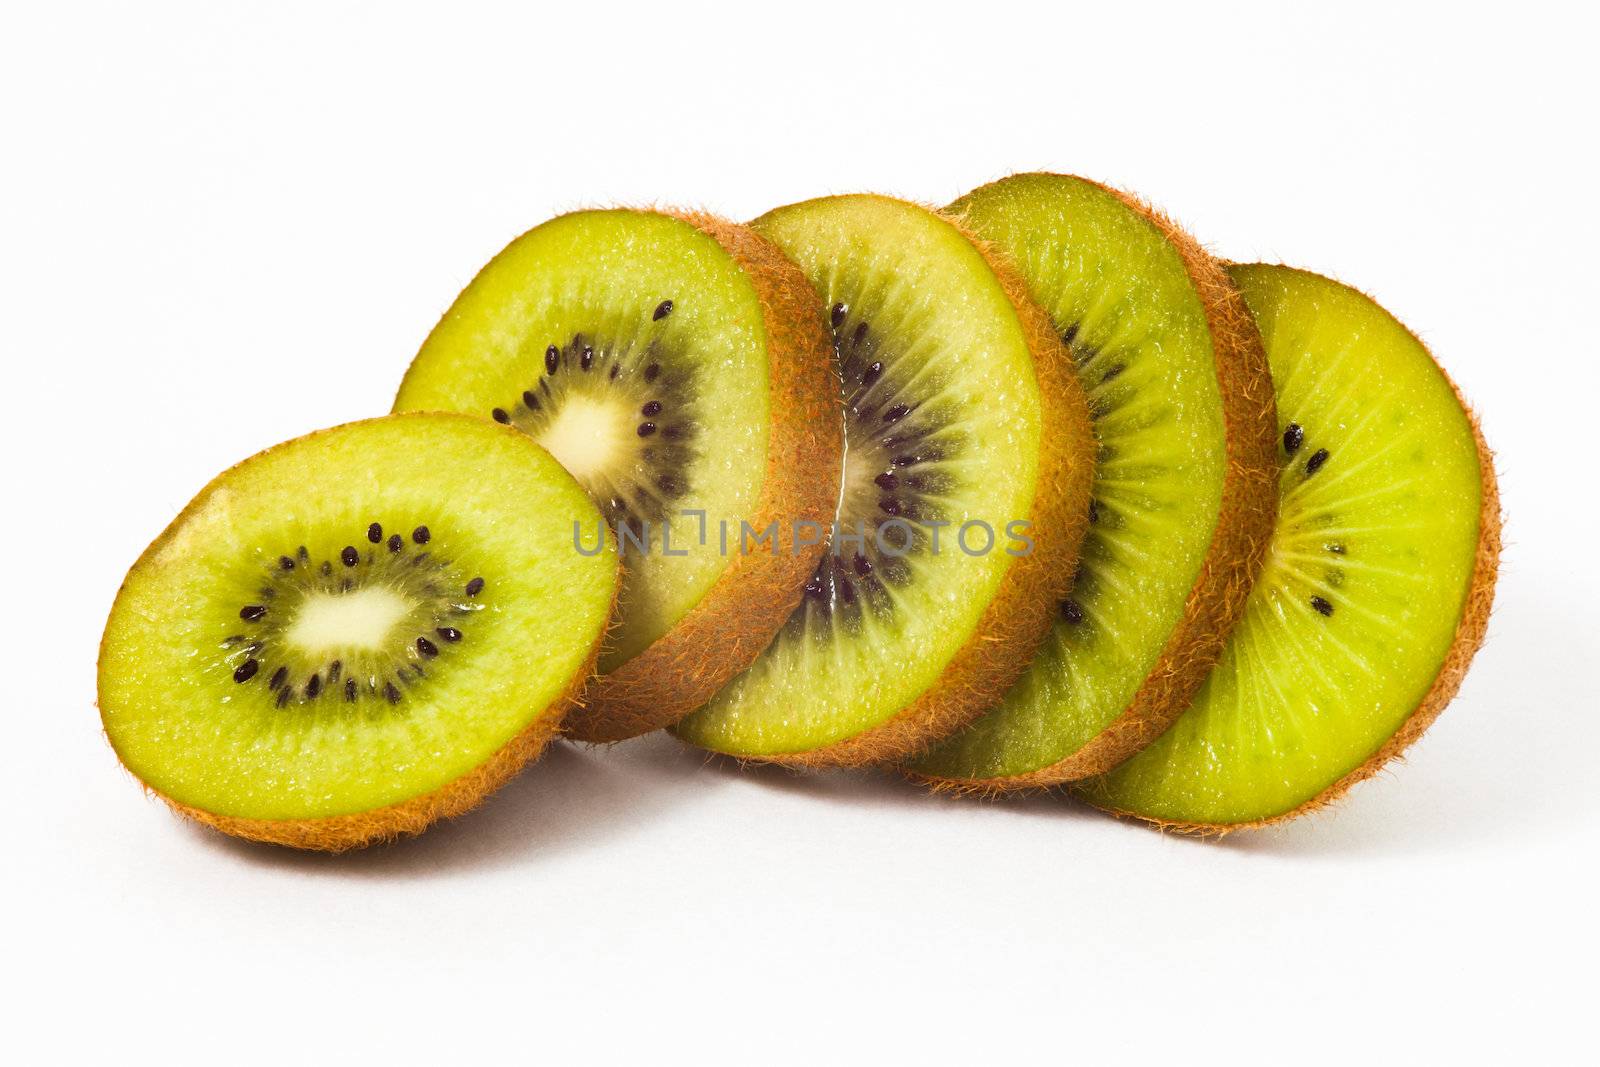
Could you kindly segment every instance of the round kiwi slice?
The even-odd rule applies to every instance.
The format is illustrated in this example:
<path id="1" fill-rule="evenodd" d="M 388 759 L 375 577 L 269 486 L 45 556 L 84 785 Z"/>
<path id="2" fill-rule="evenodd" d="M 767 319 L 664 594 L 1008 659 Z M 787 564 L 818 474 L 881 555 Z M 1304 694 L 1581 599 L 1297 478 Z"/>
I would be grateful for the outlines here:
<path id="1" fill-rule="evenodd" d="M 1225 269 L 1175 224 L 1131 197 L 1083 179 L 1051 173 L 1014 176 L 976 190 L 951 206 L 973 230 L 1011 257 L 1067 343 L 1088 396 L 1100 450 L 1090 527 L 1072 593 L 1062 601 L 1054 630 L 1027 671 L 996 710 L 910 764 L 912 776 L 940 787 L 989 791 L 1050 785 L 1104 772 L 1147 744 L 1173 721 L 1208 673 L 1244 604 L 1272 529 L 1276 505 L 1275 421 L 1270 377 L 1259 335 Z"/>
<path id="2" fill-rule="evenodd" d="M 707 215 L 609 209 L 565 214 L 521 236 L 484 267 L 430 334 L 402 382 L 395 410 L 449 410 L 476 414 L 517 428 L 547 447 L 591 492 L 622 549 L 624 576 L 616 617 L 586 706 L 566 724 L 569 737 L 594 742 L 619 740 L 669 724 L 699 705 L 758 655 L 794 607 L 823 547 L 795 534 L 797 524 L 827 522 L 837 496 L 842 430 L 818 297 L 797 267 L 753 231 Z M 744 527 L 775 536 L 739 538 Z M 602 531 L 590 530 L 583 541 L 591 547 Z"/>
<path id="3" fill-rule="evenodd" d="M 232 468 L 210 483 L 138 559 L 117 596 L 100 649 L 99 702 L 107 736 L 126 768 L 178 811 L 232 835 L 304 848 L 340 850 L 414 831 L 471 807 L 543 748 L 591 673 L 619 581 L 614 551 L 583 556 L 572 548 L 572 526 L 599 518 L 587 494 L 549 455 L 524 436 L 481 419 L 422 413 L 349 424 L 281 444 Z"/>
<path id="4" fill-rule="evenodd" d="M 757 663 L 674 729 L 687 741 L 722 753 L 794 764 L 855 764 L 901 758 L 960 727 L 991 705 L 1018 675 L 1049 627 L 1072 570 L 1087 518 L 1093 451 L 1086 402 L 1056 333 L 1015 276 L 947 219 L 923 207 L 879 196 L 841 196 L 782 207 L 752 224 L 796 260 L 826 300 L 844 398 L 846 450 L 843 483 L 829 548 L 804 586 L 805 598 Z"/>
<path id="5" fill-rule="evenodd" d="M 1417 338 L 1367 296 L 1328 279 L 1282 266 L 1248 265 L 1231 271 L 1261 329 L 1276 385 L 1281 434 L 1280 518 L 1260 577 L 1216 668 L 1178 721 L 1153 744 L 1107 775 L 1082 784 L 1082 794 L 1096 805 L 1181 830 L 1216 831 L 1277 821 L 1322 806 L 1371 774 L 1420 736 L 1455 693 L 1484 634 L 1501 546 L 1498 498 L 1490 453 L 1452 383 Z"/>

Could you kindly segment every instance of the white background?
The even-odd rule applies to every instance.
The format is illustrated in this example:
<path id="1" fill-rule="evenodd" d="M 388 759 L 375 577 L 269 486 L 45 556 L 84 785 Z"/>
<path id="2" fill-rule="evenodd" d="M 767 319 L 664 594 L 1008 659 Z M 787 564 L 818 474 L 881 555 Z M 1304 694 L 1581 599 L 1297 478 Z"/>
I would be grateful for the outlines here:
<path id="1" fill-rule="evenodd" d="M 801 1061 L 1291 1062 L 1503 1058 L 1545 1063 L 1592 1055 L 1597 825 L 1596 304 L 1595 27 L 1578 6 L 1309 6 L 919 5 L 880 15 L 869 3 L 704 6 L 663 1 L 640 9 L 598 4 L 409 13 L 395 5 L 6 5 L 0 26 L 0 433 L 4 433 L 3 785 L 8 816 L 0 894 L 0 1059 L 144 1062 Z M 212 473 L 284 437 L 385 410 L 407 360 L 461 285 L 511 237 L 562 209 L 615 202 L 700 205 L 745 219 L 781 202 L 832 192 L 879 190 L 939 203 L 1009 170 L 1073 170 L 1145 193 L 1231 259 L 1279 258 L 1361 284 L 1423 335 L 1478 406 L 1501 473 L 1510 537 L 1490 637 L 1460 698 L 1409 759 L 1321 818 L 1213 844 L 1163 836 L 1045 797 L 995 805 L 932 799 L 888 778 L 732 770 L 657 736 L 598 753 L 560 746 L 481 810 L 409 843 L 331 859 L 244 845 L 180 823 L 122 773 L 99 730 L 92 673 L 100 628 L 125 567 Z"/>

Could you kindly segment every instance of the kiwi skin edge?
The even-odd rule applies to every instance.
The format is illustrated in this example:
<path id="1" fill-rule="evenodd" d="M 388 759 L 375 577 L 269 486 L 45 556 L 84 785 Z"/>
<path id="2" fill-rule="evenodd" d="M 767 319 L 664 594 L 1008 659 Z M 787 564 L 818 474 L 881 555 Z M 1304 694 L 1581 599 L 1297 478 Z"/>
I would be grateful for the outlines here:
<path id="1" fill-rule="evenodd" d="M 604 636 L 597 637 L 584 662 L 563 693 L 550 703 L 546 711 L 477 767 L 436 790 L 383 808 L 317 819 L 262 820 L 221 815 L 186 805 L 152 787 L 123 765 L 145 791 L 160 798 L 178 813 L 230 836 L 311 851 L 341 852 L 422 832 L 434 822 L 470 811 L 513 777 L 528 762 L 537 757 L 556 734 L 566 713 L 583 702 L 583 693 L 594 673 Z M 130 569 L 129 575 L 163 547 L 184 520 L 234 468 L 252 459 L 253 455 L 214 477 L 144 551 Z M 260 455 L 328 433 L 333 427 L 290 440 L 256 454 Z M 105 645 L 109 632 L 102 636 L 96 674 L 105 671 Z M 476 419 L 472 416 L 452 413 L 429 413 L 424 417 Z M 621 579 L 619 568 L 611 597 L 614 605 Z M 388 419 L 414 417 L 402 414 L 383 416 Z"/>
<path id="2" fill-rule="evenodd" d="M 935 684 L 889 720 L 845 740 L 813 751 L 763 756 L 746 762 L 806 767 L 891 764 L 909 757 L 980 717 L 1019 677 L 1050 630 L 1060 600 L 1067 595 L 1087 527 L 1095 448 L 1086 394 L 1071 367 L 1071 358 L 1045 311 L 1033 302 L 1021 277 L 1004 258 L 954 218 L 934 208 L 926 208 L 970 241 L 997 277 L 1025 332 L 1040 390 L 1042 413 L 1040 476 L 1030 517 L 1036 550 L 1013 563 L 964 646 L 947 662 Z"/>
<path id="3" fill-rule="evenodd" d="M 1102 808 L 1117 817 L 1136 819 L 1161 830 L 1190 835 L 1220 837 L 1237 830 L 1250 830 L 1276 825 L 1322 809 L 1342 799 L 1355 785 L 1377 774 L 1390 761 L 1403 758 L 1403 752 L 1427 730 L 1456 695 L 1474 657 L 1483 642 L 1492 609 L 1502 543 L 1503 520 L 1492 453 L 1482 433 L 1480 422 L 1455 383 L 1415 332 L 1401 324 L 1451 388 L 1468 421 L 1476 448 L 1480 474 L 1479 539 L 1467 596 L 1453 640 L 1428 691 L 1410 715 L 1370 758 L 1294 809 L 1266 818 L 1231 824 L 1194 823 L 1164 820 L 1107 807 Z M 1335 283 L 1360 293 L 1381 308 L 1377 301 L 1364 291 L 1339 281 Z M 1303 275 L 1328 280 L 1326 275 L 1284 266 Z"/>
<path id="4" fill-rule="evenodd" d="M 767 338 L 771 424 L 761 493 L 749 524 L 760 531 L 776 521 L 779 535 L 753 552 L 735 554 L 705 596 L 672 628 L 636 656 L 593 681 L 582 713 L 571 717 L 563 732 L 571 739 L 591 743 L 616 742 L 671 725 L 699 707 L 761 654 L 799 603 L 807 580 L 827 545 L 795 547 L 796 526 L 807 521 L 825 529 L 832 519 L 842 477 L 843 417 L 823 303 L 802 271 L 772 244 L 748 228 L 703 212 L 665 212 L 711 236 L 736 262 L 757 291 Z"/>
<path id="5" fill-rule="evenodd" d="M 1223 410 L 1227 463 L 1216 529 L 1198 575 L 1185 602 L 1185 610 L 1133 698 L 1119 716 L 1078 751 L 1053 764 L 1025 774 L 989 779 L 955 779 L 907 773 L 912 779 L 939 791 L 988 795 L 1053 786 L 1105 773 L 1151 743 L 1182 714 L 1196 690 L 1214 667 L 1260 573 L 1278 516 L 1277 414 L 1273 385 L 1264 346 L 1250 311 L 1221 263 L 1164 213 L 1129 193 L 1098 183 L 1091 183 L 1105 190 L 1156 227 L 1175 248 L 1202 303 L 1211 335 Z"/>

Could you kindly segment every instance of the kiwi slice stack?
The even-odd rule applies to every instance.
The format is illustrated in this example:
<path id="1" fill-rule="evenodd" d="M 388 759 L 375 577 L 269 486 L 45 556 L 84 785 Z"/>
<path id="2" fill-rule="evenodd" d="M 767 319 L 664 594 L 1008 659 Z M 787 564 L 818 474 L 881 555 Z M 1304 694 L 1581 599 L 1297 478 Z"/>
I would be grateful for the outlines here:
<path id="1" fill-rule="evenodd" d="M 611 210 L 564 214 L 513 240 L 460 294 L 409 365 L 390 415 L 320 431 L 268 449 L 216 477 L 137 560 L 116 598 L 100 649 L 98 701 L 107 738 L 127 770 L 177 811 L 229 835 L 332 852 L 412 833 L 471 808 L 556 738 L 609 743 L 668 726 L 681 741 L 741 759 L 806 767 L 875 765 L 937 788 L 991 794 L 1059 785 L 1091 804 L 1165 828 L 1213 834 L 1276 822 L 1324 806 L 1414 742 L 1453 696 L 1486 630 L 1501 540 L 1491 454 L 1454 386 L 1418 339 L 1366 295 L 1304 270 L 1224 264 L 1143 200 L 1078 177 L 1029 173 L 981 187 L 941 211 L 874 194 L 828 197 L 779 208 L 745 226 L 693 211 Z"/>

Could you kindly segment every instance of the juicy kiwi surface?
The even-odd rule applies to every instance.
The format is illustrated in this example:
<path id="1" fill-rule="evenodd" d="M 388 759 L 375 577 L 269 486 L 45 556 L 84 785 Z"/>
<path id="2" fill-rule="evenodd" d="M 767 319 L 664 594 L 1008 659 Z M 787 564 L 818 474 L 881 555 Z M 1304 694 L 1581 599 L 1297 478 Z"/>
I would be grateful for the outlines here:
<path id="1" fill-rule="evenodd" d="M 1054 629 L 1029 668 L 996 710 L 910 764 L 912 775 L 937 785 L 986 790 L 1046 785 L 1104 772 L 1154 738 L 1181 712 L 1219 653 L 1224 638 L 1241 611 L 1272 529 L 1276 500 L 1275 422 L 1270 377 L 1258 333 L 1225 270 L 1182 231 L 1144 205 L 1093 182 L 1062 175 L 1028 174 L 1001 180 L 965 196 L 948 209 L 1011 258 L 1064 339 L 1089 398 L 1099 455 L 1089 530 L 1071 595 L 1061 603 Z"/>
<path id="2" fill-rule="evenodd" d="M 1274 821 L 1322 805 L 1380 767 L 1422 733 L 1454 694 L 1482 638 L 1491 603 L 1500 543 L 1498 499 L 1489 452 L 1451 382 L 1412 333 L 1363 294 L 1315 274 L 1282 267 L 1249 264 L 1231 269 L 1264 337 L 1277 392 L 1281 437 L 1280 518 L 1260 578 L 1216 668 L 1180 719 L 1152 745 L 1107 775 L 1083 784 L 1083 795 L 1099 806 L 1177 828 L 1214 831 Z"/>
<path id="3" fill-rule="evenodd" d="M 1084 399 L 1047 317 L 1029 301 L 1022 285 L 947 219 L 919 206 L 873 195 L 819 199 L 775 210 L 752 225 L 799 263 L 827 305 L 844 405 L 846 451 L 835 533 L 783 630 L 752 667 L 675 728 L 681 738 L 719 752 L 797 764 L 858 763 L 903 757 L 966 723 L 1005 692 L 1047 631 L 1073 565 L 1086 520 L 1093 451 Z"/>
<path id="4" fill-rule="evenodd" d="M 231 834 L 296 846 L 337 850 L 420 829 L 435 819 L 465 811 L 543 747 L 591 671 L 618 584 L 615 552 L 583 556 L 572 548 L 572 523 L 593 523 L 598 511 L 576 481 L 526 437 L 484 420 L 448 414 L 396 415 L 338 427 L 279 445 L 221 474 L 197 496 L 135 563 L 116 599 L 104 634 L 99 665 L 99 701 L 106 733 L 126 768 L 180 811 Z"/>
<path id="5" fill-rule="evenodd" d="M 827 522 L 837 496 L 842 434 L 820 305 L 801 272 L 755 232 L 709 216 L 610 209 L 554 218 L 517 239 L 483 268 L 428 337 L 401 385 L 395 409 L 470 412 L 515 427 L 545 446 L 592 494 L 623 553 L 624 578 L 616 616 L 586 708 L 568 722 L 568 734 L 589 742 L 617 740 L 668 724 L 699 705 L 758 654 L 796 604 L 822 545 L 794 543 L 795 522 Z M 744 524 L 759 532 L 776 523 L 773 539 L 739 539 Z M 593 526 L 582 532 L 584 547 L 593 547 L 602 532 Z"/>

